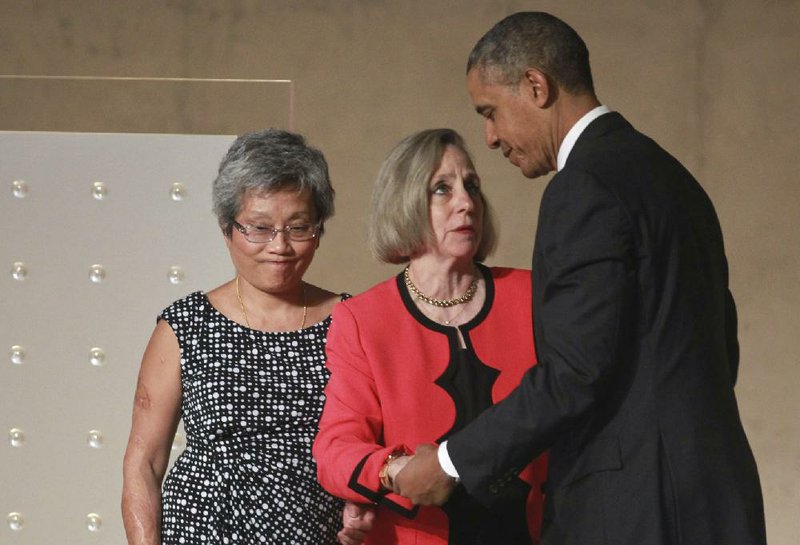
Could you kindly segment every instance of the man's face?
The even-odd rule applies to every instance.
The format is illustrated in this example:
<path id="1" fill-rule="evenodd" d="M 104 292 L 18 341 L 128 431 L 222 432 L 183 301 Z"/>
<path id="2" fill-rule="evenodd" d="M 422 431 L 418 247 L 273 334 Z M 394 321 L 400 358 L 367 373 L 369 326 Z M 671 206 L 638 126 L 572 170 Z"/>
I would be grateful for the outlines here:
<path id="1" fill-rule="evenodd" d="M 488 147 L 492 149 L 499 148 L 507 159 L 520 169 L 523 175 L 529 178 L 535 178 L 548 173 L 556 168 L 552 133 L 547 110 L 539 107 L 535 101 L 533 89 L 524 77 L 519 84 L 506 85 L 489 83 L 481 79 L 481 69 L 477 68 L 470 71 L 467 76 L 467 88 L 476 110 L 484 119 L 485 136 Z"/>

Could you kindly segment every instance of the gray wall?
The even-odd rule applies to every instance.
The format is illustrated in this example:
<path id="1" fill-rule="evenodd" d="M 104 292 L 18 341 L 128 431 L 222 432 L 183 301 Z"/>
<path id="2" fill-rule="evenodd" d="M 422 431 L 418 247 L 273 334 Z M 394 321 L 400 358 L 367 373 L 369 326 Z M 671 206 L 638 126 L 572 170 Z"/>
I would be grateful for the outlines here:
<path id="1" fill-rule="evenodd" d="M 294 81 L 294 126 L 327 154 L 337 192 L 337 209 L 309 277 L 331 289 L 358 292 L 397 270 L 373 262 L 365 250 L 364 226 L 371 180 L 388 149 L 407 133 L 426 127 L 449 126 L 461 131 L 470 143 L 489 196 L 501 221 L 501 247 L 490 263 L 528 267 L 538 203 L 545 181 L 524 180 L 503 158 L 483 147 L 480 120 L 472 111 L 464 86 L 464 59 L 476 39 L 503 15 L 523 9 L 544 9 L 566 19 L 581 33 L 590 48 L 599 97 L 687 164 L 703 184 L 718 207 L 730 260 L 732 289 L 739 305 L 742 360 L 737 392 L 742 414 L 762 475 L 770 542 L 791 543 L 800 532 L 800 405 L 794 391 L 800 379 L 800 319 L 796 316 L 800 297 L 800 189 L 796 165 L 800 107 L 796 88 L 800 81 L 800 1 L 715 0 L 499 1 L 296 1 L 167 1 L 43 0 L 35 2 L 0 0 L 0 74 L 280 79 Z M 80 130 L 86 122 L 91 130 L 116 130 L 143 108 L 152 119 L 178 119 L 180 123 L 161 128 L 168 132 L 202 132 L 200 117 L 220 133 L 233 134 L 261 126 L 260 116 L 231 114 L 265 109 L 258 94 L 219 109 L 209 96 L 179 92 L 154 103 L 122 105 L 109 112 L 83 103 L 52 111 L 41 104 L 64 103 L 68 86 L 55 85 L 36 92 L 14 81 L 0 80 L 0 130 Z M 129 411 L 139 353 L 126 355 L 127 390 L 96 392 L 119 401 L 119 411 Z M 8 443 L 0 451 L 0 516 L 14 510 L 7 491 L 16 478 L 6 462 Z M 125 444 L 108 444 L 104 456 L 120 456 Z M 0 540 L 24 538 L 3 528 Z M 109 487 L 117 490 L 119 474 L 108 475 Z M 8 316 L 13 311 L 1 300 L 0 312 Z M 121 531 L 110 522 L 108 533 Z M 11 180 L 0 181 L 8 192 Z M 146 332 L 137 342 L 144 348 Z"/>

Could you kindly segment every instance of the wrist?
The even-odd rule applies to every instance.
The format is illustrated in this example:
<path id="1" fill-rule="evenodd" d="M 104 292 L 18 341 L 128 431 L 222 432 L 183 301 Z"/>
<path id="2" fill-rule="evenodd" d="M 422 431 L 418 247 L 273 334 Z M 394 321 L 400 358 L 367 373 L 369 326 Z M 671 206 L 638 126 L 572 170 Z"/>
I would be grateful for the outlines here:
<path id="1" fill-rule="evenodd" d="M 405 452 L 401 450 L 397 450 L 391 452 L 386 458 L 379 471 L 379 478 L 381 486 L 388 491 L 394 491 L 394 478 L 398 471 L 396 468 L 396 462 L 401 458 L 406 456 Z M 393 470 L 393 463 L 395 466 L 395 470 Z"/>
<path id="2" fill-rule="evenodd" d="M 455 482 L 460 482 L 460 477 L 449 455 L 447 441 L 443 441 L 437 449 L 437 460 L 442 471 L 448 476 L 455 480 Z"/>

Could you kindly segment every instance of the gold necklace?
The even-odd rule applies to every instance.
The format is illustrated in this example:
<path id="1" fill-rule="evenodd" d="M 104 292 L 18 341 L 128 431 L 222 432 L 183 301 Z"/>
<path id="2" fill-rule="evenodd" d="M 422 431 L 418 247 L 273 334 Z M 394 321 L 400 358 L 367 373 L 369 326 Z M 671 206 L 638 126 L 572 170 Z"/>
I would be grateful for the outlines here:
<path id="1" fill-rule="evenodd" d="M 239 275 L 237 274 L 235 281 L 235 290 L 238 302 L 244 316 L 247 327 L 252 329 L 250 325 L 248 317 L 242 298 L 240 294 L 239 285 Z M 306 297 L 305 284 L 302 284 L 303 311 L 302 320 L 299 328 L 300 330 L 304 328 L 307 316 L 307 308 Z"/>
<path id="2" fill-rule="evenodd" d="M 477 290 L 480 275 L 476 274 L 466 292 L 461 296 L 456 298 L 445 300 L 434 299 L 424 294 L 415 286 L 410 277 L 409 266 L 404 269 L 404 280 L 407 287 L 417 298 L 430 305 L 444 308 L 462 304 L 469 302 L 474 296 Z"/>
<path id="3" fill-rule="evenodd" d="M 442 319 L 441 322 L 444 325 L 450 326 L 455 320 L 457 318 L 460 316 L 466 307 L 466 304 L 464 307 L 463 305 L 455 315 L 448 319 Z M 455 327 L 455 324 L 452 325 Z"/>

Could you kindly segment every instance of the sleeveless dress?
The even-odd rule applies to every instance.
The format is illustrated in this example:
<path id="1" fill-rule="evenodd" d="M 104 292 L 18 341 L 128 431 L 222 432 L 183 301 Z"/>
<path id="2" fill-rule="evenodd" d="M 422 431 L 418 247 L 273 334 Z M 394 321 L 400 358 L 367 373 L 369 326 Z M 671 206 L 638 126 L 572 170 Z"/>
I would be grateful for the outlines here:
<path id="1" fill-rule="evenodd" d="M 264 332 L 240 326 L 217 311 L 199 290 L 172 304 L 160 315 L 174 330 L 181 350 L 182 414 L 187 441 L 185 450 L 177 459 L 164 482 L 162 494 L 162 541 L 164 545 L 183 544 L 333 544 L 341 523 L 341 501 L 328 494 L 319 486 L 311 450 L 324 400 L 323 389 L 328 379 L 324 348 L 331 317 L 301 330 L 288 332 Z"/>

